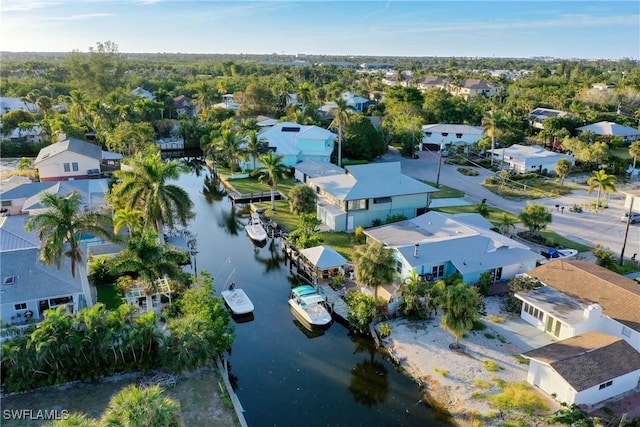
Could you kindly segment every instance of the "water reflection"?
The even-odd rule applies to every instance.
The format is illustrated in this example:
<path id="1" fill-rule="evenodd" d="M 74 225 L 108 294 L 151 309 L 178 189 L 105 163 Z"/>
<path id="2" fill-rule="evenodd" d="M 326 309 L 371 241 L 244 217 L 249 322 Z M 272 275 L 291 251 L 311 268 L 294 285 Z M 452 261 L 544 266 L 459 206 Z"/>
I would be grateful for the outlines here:
<path id="1" fill-rule="evenodd" d="M 370 345 L 363 345 L 362 338 L 356 340 L 356 348 L 354 352 L 360 352 L 365 351 L 369 353 L 369 358 L 359 362 L 352 368 L 350 384 L 348 388 L 354 399 L 354 401 L 367 407 L 372 407 L 386 401 L 389 389 L 389 384 L 387 376 L 387 370 L 382 362 L 375 360 L 376 350 Z"/>
<path id="2" fill-rule="evenodd" d="M 238 235 L 240 231 L 245 232 L 245 224 L 241 218 L 242 213 L 246 211 L 249 208 L 242 208 L 239 210 L 233 203 L 229 211 L 219 211 L 218 224 L 227 234 L 234 236 Z"/>
<path id="3" fill-rule="evenodd" d="M 200 177 L 206 170 L 206 164 L 203 156 L 195 156 L 193 157 L 184 157 L 180 159 L 180 163 L 184 165 L 189 171 L 195 174 L 195 176 Z"/>
<path id="4" fill-rule="evenodd" d="M 268 247 L 268 253 L 266 257 L 261 254 L 265 251 L 254 250 L 254 259 L 260 264 L 264 267 L 264 272 L 269 273 L 281 269 L 284 259 L 284 255 L 282 255 L 277 243 L 276 244 L 275 239 L 266 239 L 270 241 Z M 252 241 L 255 245 L 257 244 Z M 266 244 L 266 240 L 264 243 Z"/>
<path id="5" fill-rule="evenodd" d="M 208 174 L 204 179 L 203 189 L 202 192 L 204 196 L 207 203 L 212 204 L 213 202 L 220 201 L 228 195 L 226 188 L 223 186 L 218 177 L 211 174 Z"/>
<path id="6" fill-rule="evenodd" d="M 307 327 L 298 320 L 297 319 L 293 319 L 294 324 L 306 337 L 310 339 L 317 338 L 324 335 L 325 330 L 321 329 L 316 329 Z M 290 310 L 292 316 L 295 316 L 291 307 Z"/>

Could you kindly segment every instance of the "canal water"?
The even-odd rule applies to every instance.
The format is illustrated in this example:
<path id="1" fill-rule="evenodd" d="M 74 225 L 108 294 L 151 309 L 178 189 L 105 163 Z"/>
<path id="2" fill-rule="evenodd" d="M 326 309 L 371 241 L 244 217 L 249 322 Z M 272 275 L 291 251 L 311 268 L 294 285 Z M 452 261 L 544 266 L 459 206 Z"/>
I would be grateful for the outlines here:
<path id="1" fill-rule="evenodd" d="M 232 383 L 245 410 L 244 414 L 249 426 L 443 426 L 453 425 L 447 418 L 422 402 L 420 390 L 415 382 L 396 368 L 385 356 L 374 349 L 371 341 L 351 335 L 346 327 L 336 322 L 323 333 L 311 334 L 294 319 L 287 302 L 293 279 L 289 268 L 283 261 L 279 246 L 268 243 L 262 248 L 255 247 L 245 233 L 244 224 L 248 220 L 241 207 L 233 207 L 226 196 L 219 195 L 216 183 L 206 179 L 206 174 L 198 176 L 191 174 L 182 176 L 178 184 L 188 191 L 194 203 L 197 216 L 189 228 L 197 236 L 198 250 L 195 266 L 199 273 L 206 268 L 214 277 L 217 294 L 232 283 L 245 290 L 255 305 L 254 317 L 248 321 L 235 324 L 236 336 L 229 358 Z"/>

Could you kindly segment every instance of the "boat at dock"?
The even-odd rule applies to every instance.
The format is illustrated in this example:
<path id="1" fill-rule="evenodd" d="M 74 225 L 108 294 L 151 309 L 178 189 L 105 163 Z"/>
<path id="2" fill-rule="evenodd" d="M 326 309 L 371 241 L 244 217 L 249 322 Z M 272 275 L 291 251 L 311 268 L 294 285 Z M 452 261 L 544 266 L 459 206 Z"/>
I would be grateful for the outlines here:
<path id="1" fill-rule="evenodd" d="M 245 225 L 245 229 L 249 237 L 254 241 L 258 243 L 266 241 L 267 237 L 267 233 L 260 219 L 260 215 L 256 213 L 252 213 L 250 219 L 249 224 Z"/>
<path id="2" fill-rule="evenodd" d="M 291 296 L 289 300 L 289 304 L 295 317 L 307 328 L 326 328 L 330 326 L 332 321 L 331 315 L 327 309 L 326 304 L 326 298 L 318 293 L 313 286 L 307 285 L 301 285 L 292 289 Z"/>

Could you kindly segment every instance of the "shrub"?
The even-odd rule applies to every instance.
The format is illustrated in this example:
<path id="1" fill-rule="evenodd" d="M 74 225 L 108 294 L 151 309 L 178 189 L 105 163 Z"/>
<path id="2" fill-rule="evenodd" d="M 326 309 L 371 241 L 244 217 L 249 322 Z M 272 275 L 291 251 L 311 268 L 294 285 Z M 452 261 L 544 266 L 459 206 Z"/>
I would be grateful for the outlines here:
<path id="1" fill-rule="evenodd" d="M 498 409 L 505 410 L 512 409 L 521 410 L 531 415 L 536 411 L 548 411 L 548 407 L 540 395 L 538 395 L 532 387 L 526 383 L 522 382 L 512 383 L 507 384 L 502 392 L 488 397 L 491 404 Z"/>
<path id="2" fill-rule="evenodd" d="M 490 372 L 496 372 L 504 369 L 494 361 L 492 360 L 483 360 L 483 364 L 486 370 Z"/>
<path id="3" fill-rule="evenodd" d="M 446 377 L 448 374 L 450 372 L 444 369 L 440 368 L 435 367 L 437 368 L 434 368 L 435 371 L 444 377 Z"/>
<path id="4" fill-rule="evenodd" d="M 490 383 L 488 381 L 476 378 L 474 381 L 474 385 L 479 388 L 485 389 L 489 389 L 492 387 Z"/>
<path id="5" fill-rule="evenodd" d="M 389 224 L 399 222 L 407 219 L 407 217 L 403 215 L 399 214 L 395 214 L 397 215 L 391 215 L 387 216 L 386 220 L 386 224 Z"/>
<path id="6" fill-rule="evenodd" d="M 496 337 L 496 336 L 490 333 L 485 333 L 484 336 L 488 339 L 495 339 Z"/>
<path id="7" fill-rule="evenodd" d="M 391 326 L 389 324 L 385 323 L 381 323 L 380 326 L 380 334 L 382 338 L 386 338 L 387 337 L 391 334 L 392 330 Z"/>
<path id="8" fill-rule="evenodd" d="M 494 315 L 490 315 L 489 318 L 490 321 L 494 323 L 502 323 L 506 321 L 508 319 L 503 316 Z"/>
<path id="9" fill-rule="evenodd" d="M 364 228 L 360 226 L 357 226 L 354 233 L 354 238 L 355 244 L 364 244 L 365 242 L 366 237 L 364 233 Z"/>

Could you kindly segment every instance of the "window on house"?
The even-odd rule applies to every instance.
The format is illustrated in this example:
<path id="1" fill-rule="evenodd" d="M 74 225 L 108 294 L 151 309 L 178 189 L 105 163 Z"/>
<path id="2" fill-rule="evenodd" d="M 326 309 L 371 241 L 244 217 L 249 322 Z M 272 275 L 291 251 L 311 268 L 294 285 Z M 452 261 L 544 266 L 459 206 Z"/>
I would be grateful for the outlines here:
<path id="1" fill-rule="evenodd" d="M 15 283 L 16 281 L 16 276 L 6 276 L 5 278 L 4 276 L 3 283 L 5 285 L 11 285 Z"/>
<path id="2" fill-rule="evenodd" d="M 10 200 L 2 200 L 1 205 L 3 207 L 8 207 L 12 206 L 12 201 Z"/>
<path id="3" fill-rule="evenodd" d="M 27 308 L 27 304 L 25 303 L 19 303 L 14 305 L 15 310 L 25 310 Z"/>
<path id="4" fill-rule="evenodd" d="M 447 137 L 448 135 L 448 133 L 441 133 L 442 137 Z"/>
<path id="5" fill-rule="evenodd" d="M 78 163 L 77 162 L 73 162 L 72 165 L 72 170 L 75 172 L 77 172 L 79 169 Z"/>
<path id="6" fill-rule="evenodd" d="M 399 274 L 400 273 L 402 272 L 402 263 L 400 261 L 396 261 L 396 270 Z"/>
<path id="7" fill-rule="evenodd" d="M 50 300 L 50 306 L 53 307 L 55 306 L 67 304 L 73 302 L 72 297 L 68 296 L 67 297 L 55 298 Z"/>
<path id="8" fill-rule="evenodd" d="M 444 265 L 438 265 L 440 266 L 436 266 L 432 267 L 432 276 L 435 277 L 443 277 L 444 275 Z"/>
<path id="9" fill-rule="evenodd" d="M 462 134 L 460 133 L 456 133 L 456 137 L 457 139 L 461 139 L 462 138 Z"/>
<path id="10" fill-rule="evenodd" d="M 529 308 L 529 304 L 525 302 L 523 305 L 523 310 L 524 312 L 528 312 Z"/>
<path id="11" fill-rule="evenodd" d="M 64 172 L 70 172 L 70 165 L 69 163 L 65 163 L 63 164 L 64 170 Z"/>
<path id="12" fill-rule="evenodd" d="M 625 326 L 623 326 L 622 331 L 622 335 L 626 337 L 630 337 L 631 335 L 631 329 Z"/>
<path id="13" fill-rule="evenodd" d="M 608 387 L 612 385 L 612 381 L 608 381 L 608 382 L 600 384 L 599 387 L 600 391 L 601 390 Z"/>
<path id="14" fill-rule="evenodd" d="M 348 210 L 362 210 L 367 209 L 367 200 L 365 199 L 362 199 L 358 200 L 348 201 L 347 206 Z"/>
<path id="15" fill-rule="evenodd" d="M 387 203 L 391 203 L 392 200 L 391 197 L 381 197 L 379 198 L 374 198 L 373 200 L 374 204 L 380 204 Z"/>
<path id="16" fill-rule="evenodd" d="M 427 137 L 431 137 L 432 135 L 432 133 L 430 132 L 425 132 L 425 136 Z"/>

